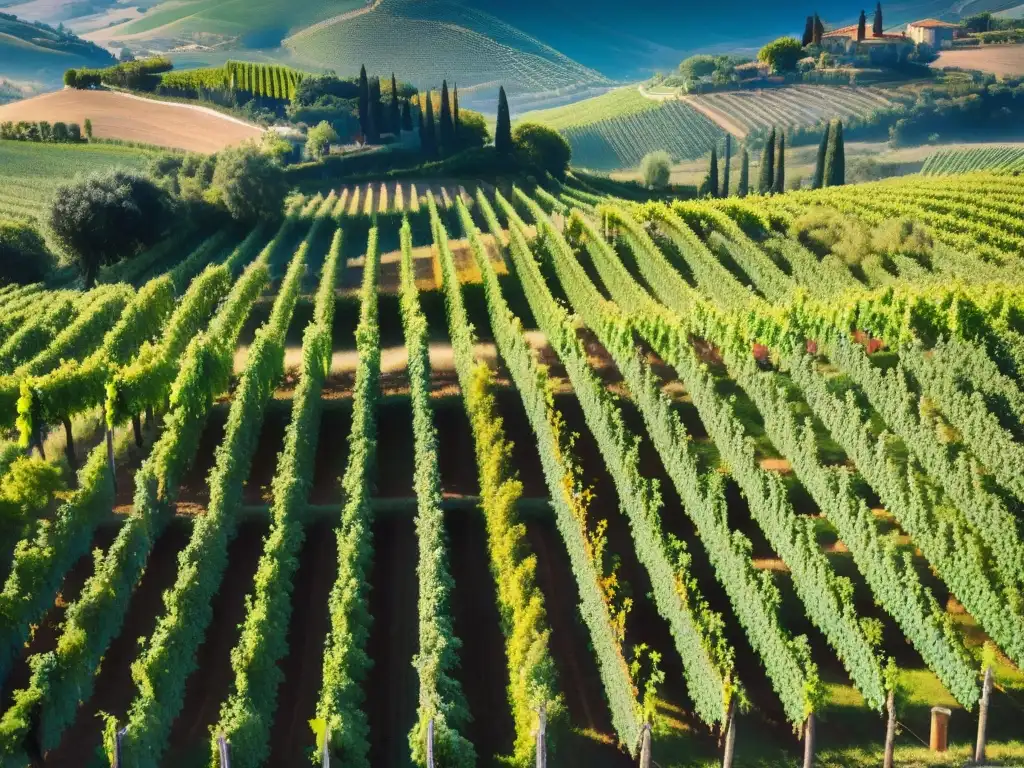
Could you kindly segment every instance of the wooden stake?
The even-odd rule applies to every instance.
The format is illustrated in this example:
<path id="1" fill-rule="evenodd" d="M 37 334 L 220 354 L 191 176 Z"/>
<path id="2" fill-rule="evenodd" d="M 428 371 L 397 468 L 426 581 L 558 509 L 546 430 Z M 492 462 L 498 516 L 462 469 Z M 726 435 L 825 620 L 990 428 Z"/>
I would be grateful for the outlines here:
<path id="1" fill-rule="evenodd" d="M 948 748 L 948 726 L 951 713 L 950 709 L 942 707 L 932 707 L 931 712 L 930 743 L 929 745 L 932 752 L 945 752 Z"/>
<path id="2" fill-rule="evenodd" d="M 986 757 L 986 735 L 988 714 L 993 683 L 992 667 L 988 666 L 985 671 L 982 694 L 979 711 L 978 729 L 974 759 L 976 763 L 980 763 L 984 761 Z"/>
<path id="3" fill-rule="evenodd" d="M 108 464 L 115 494 L 117 490 L 116 471 L 114 457 L 113 432 L 109 427 L 106 431 L 106 440 Z"/>
<path id="4" fill-rule="evenodd" d="M 735 749 L 735 710 L 736 704 L 734 696 L 730 702 L 727 718 L 722 768 L 731 768 Z"/>
<path id="5" fill-rule="evenodd" d="M 538 711 L 538 725 L 536 737 L 536 768 L 547 768 L 546 733 L 546 706 L 542 704 Z"/>
<path id="6" fill-rule="evenodd" d="M 896 728 L 895 691 L 889 691 L 886 704 L 888 713 L 885 745 L 884 762 L 884 768 L 894 768 L 894 751 Z"/>
<path id="7" fill-rule="evenodd" d="M 77 469 L 77 463 L 74 445 L 72 425 L 69 417 L 65 416 L 62 420 L 64 425 L 66 440 L 66 454 L 69 464 L 72 469 Z"/>
<path id="8" fill-rule="evenodd" d="M 230 746 L 224 733 L 220 733 L 218 737 L 219 758 L 220 762 L 220 768 L 230 768 Z"/>
<path id="9" fill-rule="evenodd" d="M 652 759 L 651 750 L 651 725 L 648 723 L 644 723 L 642 733 L 642 739 L 640 757 L 640 768 L 651 768 Z"/>
<path id="10" fill-rule="evenodd" d="M 813 713 L 808 716 L 804 730 L 804 751 L 803 768 L 813 768 L 814 763 L 815 745 L 815 719 Z"/>

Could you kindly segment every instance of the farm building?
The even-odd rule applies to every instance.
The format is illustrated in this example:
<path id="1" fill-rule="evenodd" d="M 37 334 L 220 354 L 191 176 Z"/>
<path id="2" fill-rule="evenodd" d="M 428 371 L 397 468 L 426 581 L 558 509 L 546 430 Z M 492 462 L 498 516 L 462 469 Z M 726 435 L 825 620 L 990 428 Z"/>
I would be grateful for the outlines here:
<path id="1" fill-rule="evenodd" d="M 858 41 L 858 25 L 854 24 L 826 32 L 822 37 L 821 43 L 823 48 L 833 54 L 854 56 L 859 55 L 865 56 L 874 64 L 890 64 L 903 61 L 913 48 L 913 42 L 904 34 L 874 34 L 868 26 L 866 38 Z"/>
<path id="2" fill-rule="evenodd" d="M 932 19 L 926 19 L 908 24 L 906 34 L 914 43 L 925 44 L 937 49 L 952 46 L 952 42 L 959 25 Z"/>

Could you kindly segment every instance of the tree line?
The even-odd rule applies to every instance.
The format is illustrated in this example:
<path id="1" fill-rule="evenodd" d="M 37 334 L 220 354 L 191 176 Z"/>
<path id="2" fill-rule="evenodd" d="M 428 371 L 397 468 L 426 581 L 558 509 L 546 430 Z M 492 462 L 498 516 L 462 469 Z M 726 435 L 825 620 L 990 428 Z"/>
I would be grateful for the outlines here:
<path id="1" fill-rule="evenodd" d="M 51 124 L 47 121 L 32 122 L 24 121 L 13 122 L 7 121 L 0 123 L 0 139 L 44 143 L 78 143 L 92 138 L 92 125 L 90 120 L 86 119 L 84 123 L 85 128 L 84 133 L 81 126 L 77 123 L 67 123 L 58 121 Z"/>

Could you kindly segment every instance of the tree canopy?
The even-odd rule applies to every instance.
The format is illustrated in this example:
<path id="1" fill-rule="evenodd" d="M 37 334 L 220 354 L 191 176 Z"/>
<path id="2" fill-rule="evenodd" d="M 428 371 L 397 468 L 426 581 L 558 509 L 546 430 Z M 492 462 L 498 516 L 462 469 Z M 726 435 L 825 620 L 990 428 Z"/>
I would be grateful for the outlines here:
<path id="1" fill-rule="evenodd" d="M 768 64 L 775 73 L 792 71 L 796 69 L 797 63 L 803 55 L 803 48 L 799 40 L 791 37 L 781 37 L 763 47 L 758 54 L 758 59 Z"/>
<path id="2" fill-rule="evenodd" d="M 571 157 L 571 148 L 568 142 L 560 133 L 546 126 L 533 123 L 524 123 L 517 126 L 512 132 L 512 142 L 516 152 L 537 169 L 546 171 L 557 177 L 562 177 L 568 168 Z"/>
<path id="3" fill-rule="evenodd" d="M 10 283 L 28 284 L 42 280 L 53 266 L 53 258 L 39 232 L 28 222 L 0 219 L 0 285 Z"/>

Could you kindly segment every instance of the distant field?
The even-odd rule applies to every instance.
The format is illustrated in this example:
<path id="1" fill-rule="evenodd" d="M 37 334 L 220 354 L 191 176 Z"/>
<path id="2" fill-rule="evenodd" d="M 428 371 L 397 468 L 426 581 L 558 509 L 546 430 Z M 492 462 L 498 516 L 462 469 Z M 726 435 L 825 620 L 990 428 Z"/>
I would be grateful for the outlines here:
<path id="1" fill-rule="evenodd" d="M 105 51 L 76 39 L 69 39 L 56 32 L 18 20 L 0 17 L 0 78 L 17 81 L 33 81 L 44 82 L 52 86 L 58 82 L 67 68 L 76 67 L 96 67 L 109 65 L 113 60 Z"/>
<path id="2" fill-rule="evenodd" d="M 211 110 L 184 105 L 139 98 L 108 91 L 63 90 L 0 107 L 0 121 L 59 121 L 83 123 L 86 118 L 91 119 L 95 137 L 124 140 L 192 151 L 209 153 L 259 137 L 263 130 Z"/>
<path id="3" fill-rule="evenodd" d="M 599 170 L 612 170 L 636 167 L 648 151 L 667 150 L 676 162 L 697 158 L 708 152 L 724 133 L 713 121 L 680 100 L 656 101 L 645 98 L 632 86 L 561 108 L 525 113 L 518 120 L 542 123 L 560 131 L 572 146 L 574 166 Z"/>
<path id="4" fill-rule="evenodd" d="M 889 105 L 891 101 L 883 89 L 863 87 L 808 85 L 800 85 L 784 88 L 753 91 L 734 91 L 685 97 L 688 102 L 731 133 L 742 139 L 753 129 L 768 126 L 791 126 L 810 125 L 836 117 L 862 116 Z"/>
<path id="5" fill-rule="evenodd" d="M 0 215 L 28 218 L 39 221 L 45 220 L 47 207 L 57 186 L 77 175 L 116 166 L 142 169 L 155 154 L 151 151 L 119 146 L 97 144 L 69 145 L 32 143 L 13 141 L 0 141 Z"/>
<path id="6" fill-rule="evenodd" d="M 1014 75 L 1024 75 L 1024 45 L 989 45 L 971 49 L 963 49 L 942 51 L 932 66 L 937 68 L 956 67 L 967 69 L 975 69 L 1003 76 Z"/>
<path id="7" fill-rule="evenodd" d="M 995 173 L 1019 174 L 1024 172 L 1024 146 L 1002 146 L 948 150 L 942 150 L 929 157 L 923 165 L 921 172 L 926 175 L 945 175 L 982 170 Z"/>

